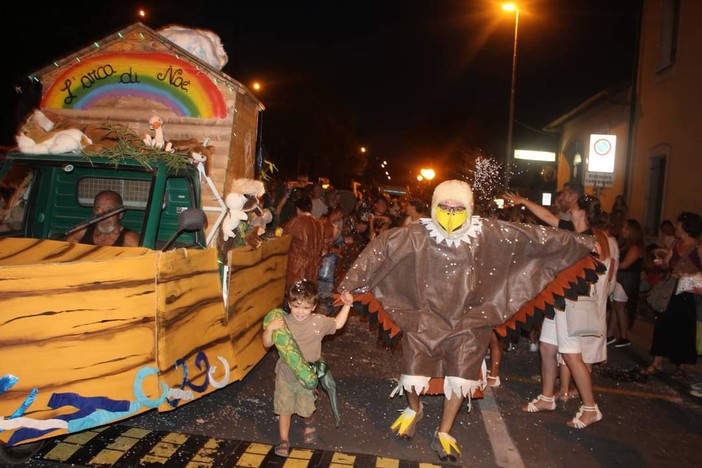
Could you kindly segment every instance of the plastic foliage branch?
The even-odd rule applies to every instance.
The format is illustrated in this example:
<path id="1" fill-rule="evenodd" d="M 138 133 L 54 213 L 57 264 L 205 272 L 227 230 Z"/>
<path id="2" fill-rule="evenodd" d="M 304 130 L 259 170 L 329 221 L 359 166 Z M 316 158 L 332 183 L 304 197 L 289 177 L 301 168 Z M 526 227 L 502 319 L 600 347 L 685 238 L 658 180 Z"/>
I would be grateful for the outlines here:
<path id="1" fill-rule="evenodd" d="M 264 182 L 268 182 L 268 181 L 272 180 L 273 173 L 278 171 L 276 165 L 272 162 L 268 160 L 263 160 L 263 168 L 260 175 L 260 179 Z"/>
<path id="2" fill-rule="evenodd" d="M 182 169 L 188 166 L 188 155 L 184 153 L 166 151 L 148 146 L 132 131 L 126 127 L 119 125 L 106 124 L 102 128 L 107 131 L 107 135 L 112 144 L 108 145 L 103 145 L 100 150 L 85 152 L 83 155 L 90 160 L 93 157 L 102 157 L 107 159 L 116 166 L 122 161 L 126 159 L 132 159 L 149 168 L 154 164 L 161 162 L 165 164 L 168 168 L 176 170 Z"/>

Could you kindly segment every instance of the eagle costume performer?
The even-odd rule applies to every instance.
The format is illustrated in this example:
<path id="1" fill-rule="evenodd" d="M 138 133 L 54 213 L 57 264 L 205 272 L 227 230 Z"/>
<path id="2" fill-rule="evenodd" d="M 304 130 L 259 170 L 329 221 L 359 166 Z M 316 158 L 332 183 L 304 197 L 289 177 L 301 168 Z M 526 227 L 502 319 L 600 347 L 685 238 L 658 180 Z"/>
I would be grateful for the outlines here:
<path id="1" fill-rule="evenodd" d="M 535 315 L 554 313 L 553 305 L 577 297 L 576 286 L 597 280 L 598 262 L 589 255 L 594 246 L 594 238 L 550 227 L 490 220 L 472 216 L 473 196 L 469 184 L 458 180 L 448 180 L 438 185 L 433 194 L 430 219 L 422 219 L 420 223 L 386 231 L 372 240 L 360 255 L 340 285 L 339 290 L 356 294 L 371 292 L 402 332 L 402 372 L 398 386 L 391 395 L 407 393 L 409 406 L 391 427 L 401 437 L 411 438 L 424 413 L 419 395 L 430 392 L 430 380 L 443 379 L 444 409 L 441 424 L 434 434 L 431 446 L 442 460 L 460 457 L 460 448 L 449 432 L 464 399 L 485 387 L 485 354 L 493 328 L 504 335 L 530 323 Z M 553 281 L 567 273 L 570 278 L 562 282 Z"/>

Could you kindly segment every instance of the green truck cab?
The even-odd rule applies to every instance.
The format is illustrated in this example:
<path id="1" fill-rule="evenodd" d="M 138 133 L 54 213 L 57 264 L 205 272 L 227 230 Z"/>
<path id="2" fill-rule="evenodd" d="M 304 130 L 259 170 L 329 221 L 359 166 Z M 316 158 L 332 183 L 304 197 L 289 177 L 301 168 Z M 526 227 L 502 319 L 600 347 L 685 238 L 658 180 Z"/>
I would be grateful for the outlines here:
<path id="1" fill-rule="evenodd" d="M 0 221 L 0 236 L 27 237 L 39 239 L 62 239 L 67 232 L 93 217 L 93 197 L 102 190 L 114 190 L 122 194 L 125 210 L 122 222 L 126 227 L 140 234 L 140 246 L 156 249 L 164 246 L 178 230 L 178 215 L 188 209 L 200 209 L 200 190 L 199 175 L 195 167 L 188 165 L 177 168 L 169 167 L 163 161 L 146 165 L 134 160 L 124 159 L 117 164 L 106 158 L 77 155 L 32 155 L 10 152 L 0 170 L 0 181 L 10 178 L 21 182 L 3 184 L 9 189 L 23 192 L 13 194 L 18 198 L 12 207 L 4 206 L 5 219 Z M 205 247 L 204 226 L 199 230 L 180 233 L 178 244 Z"/>

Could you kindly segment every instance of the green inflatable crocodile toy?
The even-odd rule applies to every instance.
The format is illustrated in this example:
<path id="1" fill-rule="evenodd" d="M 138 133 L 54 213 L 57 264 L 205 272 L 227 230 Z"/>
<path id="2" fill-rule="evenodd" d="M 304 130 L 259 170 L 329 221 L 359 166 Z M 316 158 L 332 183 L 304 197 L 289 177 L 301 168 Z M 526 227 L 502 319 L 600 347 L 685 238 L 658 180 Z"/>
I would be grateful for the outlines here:
<path id="1" fill-rule="evenodd" d="M 318 384 L 318 378 L 315 369 L 305 360 L 299 347 L 287 326 L 283 328 L 273 331 L 272 338 L 274 344 L 278 351 L 279 355 L 292 370 L 302 385 L 307 389 L 311 390 L 316 388 Z M 277 308 L 272 310 L 264 317 L 263 324 L 264 329 L 274 318 L 282 318 L 287 314 L 283 309 Z"/>

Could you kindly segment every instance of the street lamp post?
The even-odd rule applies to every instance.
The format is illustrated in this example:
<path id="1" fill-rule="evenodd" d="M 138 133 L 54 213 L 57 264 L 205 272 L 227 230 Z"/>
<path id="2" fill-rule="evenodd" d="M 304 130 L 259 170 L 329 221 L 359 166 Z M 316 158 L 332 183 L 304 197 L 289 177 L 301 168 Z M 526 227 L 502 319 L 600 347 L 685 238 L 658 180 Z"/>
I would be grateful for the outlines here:
<path id="1" fill-rule="evenodd" d="M 514 111 L 515 95 L 516 73 L 517 50 L 518 40 L 519 10 L 516 5 L 512 3 L 502 5 L 505 11 L 515 11 L 514 36 L 511 81 L 508 126 L 507 143 L 505 165 L 505 185 L 507 189 L 509 186 L 509 181 L 510 173 L 509 168 L 512 158 L 512 143 L 513 131 Z"/>

